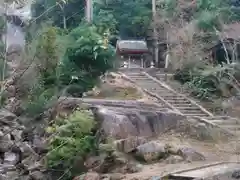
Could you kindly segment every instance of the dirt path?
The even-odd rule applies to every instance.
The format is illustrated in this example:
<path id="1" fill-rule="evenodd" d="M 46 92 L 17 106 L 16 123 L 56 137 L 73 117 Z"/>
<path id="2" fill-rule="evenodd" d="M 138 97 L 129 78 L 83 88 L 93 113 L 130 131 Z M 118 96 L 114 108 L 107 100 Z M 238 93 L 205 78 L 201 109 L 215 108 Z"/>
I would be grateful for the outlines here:
<path id="1" fill-rule="evenodd" d="M 163 141 L 161 142 L 172 144 L 176 146 L 184 146 L 194 148 L 198 152 L 202 153 L 206 157 L 206 161 L 193 162 L 189 163 L 185 162 L 174 164 L 167 164 L 163 162 L 155 163 L 156 164 L 143 165 L 143 170 L 140 172 L 132 174 L 126 174 L 126 177 L 123 179 L 130 180 L 136 179 L 141 180 L 145 180 L 150 179 L 155 176 L 163 176 L 173 172 L 196 167 L 202 166 L 207 164 L 211 164 L 219 162 L 240 162 L 240 149 L 237 145 L 239 140 L 234 140 L 227 142 L 207 142 L 199 141 L 192 139 L 175 135 L 170 136 L 160 137 L 159 136 L 158 140 Z"/>

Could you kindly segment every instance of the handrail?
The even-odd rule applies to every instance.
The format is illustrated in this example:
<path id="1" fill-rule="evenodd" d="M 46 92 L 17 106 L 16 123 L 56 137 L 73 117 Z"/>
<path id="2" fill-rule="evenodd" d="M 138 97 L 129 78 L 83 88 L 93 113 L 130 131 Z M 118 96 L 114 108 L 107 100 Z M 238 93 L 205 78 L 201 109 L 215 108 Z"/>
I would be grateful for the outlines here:
<path id="1" fill-rule="evenodd" d="M 169 86 L 163 82 L 158 80 L 159 79 L 157 79 L 153 77 L 147 73 L 146 72 L 142 72 L 145 76 L 146 74 L 146 76 L 159 84 L 170 91 L 176 94 L 178 94 L 178 95 L 183 97 L 189 101 L 193 104 L 200 108 L 201 110 L 207 114 L 212 117 L 213 117 L 215 116 L 200 105 L 193 100 L 184 95 L 179 93 L 174 90 Z"/>
<path id="2" fill-rule="evenodd" d="M 143 89 L 144 91 L 145 92 L 150 95 L 153 96 L 161 101 L 168 106 L 168 107 L 182 115 L 183 115 L 180 111 L 173 106 L 161 97 L 154 93 L 150 92 L 146 89 L 139 86 L 130 78 L 126 75 L 120 72 L 119 73 L 122 77 L 123 78 L 128 81 L 132 82 L 133 83 L 139 88 Z"/>

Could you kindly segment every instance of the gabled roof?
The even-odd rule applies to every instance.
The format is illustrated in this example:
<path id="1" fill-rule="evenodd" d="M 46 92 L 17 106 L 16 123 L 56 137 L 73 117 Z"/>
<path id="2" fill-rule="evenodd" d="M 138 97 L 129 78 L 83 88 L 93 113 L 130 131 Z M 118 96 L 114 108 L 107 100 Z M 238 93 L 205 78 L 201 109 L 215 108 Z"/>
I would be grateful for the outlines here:
<path id="1" fill-rule="evenodd" d="M 120 51 L 123 50 L 131 50 L 135 51 L 133 50 L 142 51 L 148 51 L 147 45 L 146 41 L 142 40 L 118 40 L 117 43 L 117 49 L 118 47 Z"/>

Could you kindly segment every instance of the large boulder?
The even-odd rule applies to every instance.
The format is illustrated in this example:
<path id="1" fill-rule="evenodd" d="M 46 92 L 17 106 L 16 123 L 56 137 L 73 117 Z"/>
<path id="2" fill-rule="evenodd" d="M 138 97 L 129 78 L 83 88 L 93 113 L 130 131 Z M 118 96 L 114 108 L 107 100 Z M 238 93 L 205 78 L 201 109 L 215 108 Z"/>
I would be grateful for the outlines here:
<path id="1" fill-rule="evenodd" d="M 138 146 L 147 142 L 147 139 L 142 137 L 129 137 L 129 138 L 118 140 L 117 140 L 114 142 L 116 146 L 117 150 L 121 151 L 122 152 L 128 153 L 131 152 L 137 148 L 135 147 L 139 147 Z"/>
<path id="2" fill-rule="evenodd" d="M 202 161 L 206 159 L 204 155 L 198 152 L 194 149 L 189 147 L 181 147 L 177 152 L 177 154 L 183 157 L 185 161 L 191 162 L 194 161 Z"/>
<path id="3" fill-rule="evenodd" d="M 90 172 L 86 173 L 82 175 L 76 177 L 72 180 L 85 180 L 83 179 L 90 180 L 100 180 L 100 175 L 98 173 L 94 172 Z"/>
<path id="4" fill-rule="evenodd" d="M 0 109 L 0 124 L 1 126 L 5 125 L 12 126 L 16 125 L 16 121 L 17 119 L 16 115 L 12 113 L 7 110 L 3 109 Z"/>
<path id="5" fill-rule="evenodd" d="M 116 139 L 126 139 L 133 136 L 144 137 L 148 137 L 155 136 L 170 130 L 178 128 L 178 127 L 182 120 L 187 119 L 180 114 L 173 112 L 163 112 L 159 111 L 157 112 L 142 110 L 136 111 L 134 112 L 130 111 L 120 112 L 116 109 L 116 110 L 112 109 L 110 110 L 104 107 L 97 107 L 97 110 L 95 110 L 95 115 L 97 120 L 101 122 L 101 125 L 105 135 L 112 137 Z"/>
<path id="6" fill-rule="evenodd" d="M 163 158 L 167 156 L 168 154 L 166 147 L 166 145 L 162 143 L 156 141 L 152 141 L 141 145 L 136 148 L 136 157 L 139 158 L 141 159 L 139 160 L 144 160 L 146 162 L 151 162 L 162 159 Z"/>

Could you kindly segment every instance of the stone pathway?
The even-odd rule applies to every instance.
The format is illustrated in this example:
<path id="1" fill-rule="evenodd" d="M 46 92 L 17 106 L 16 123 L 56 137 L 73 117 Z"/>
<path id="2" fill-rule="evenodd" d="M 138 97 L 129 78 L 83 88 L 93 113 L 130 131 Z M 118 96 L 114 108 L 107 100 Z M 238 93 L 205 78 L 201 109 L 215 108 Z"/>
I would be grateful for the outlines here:
<path id="1" fill-rule="evenodd" d="M 124 71 L 123 76 L 126 79 L 134 83 L 143 89 L 150 94 L 158 98 L 165 106 L 165 108 L 169 108 L 184 115 L 192 117 L 199 117 L 200 120 L 213 126 L 216 126 L 227 131 L 228 133 L 236 135 L 240 135 L 240 121 L 236 118 L 225 116 L 216 116 L 197 103 L 193 100 L 179 93 L 174 90 L 161 79 L 157 79 L 145 72 L 141 70 L 133 69 L 129 69 Z"/>

